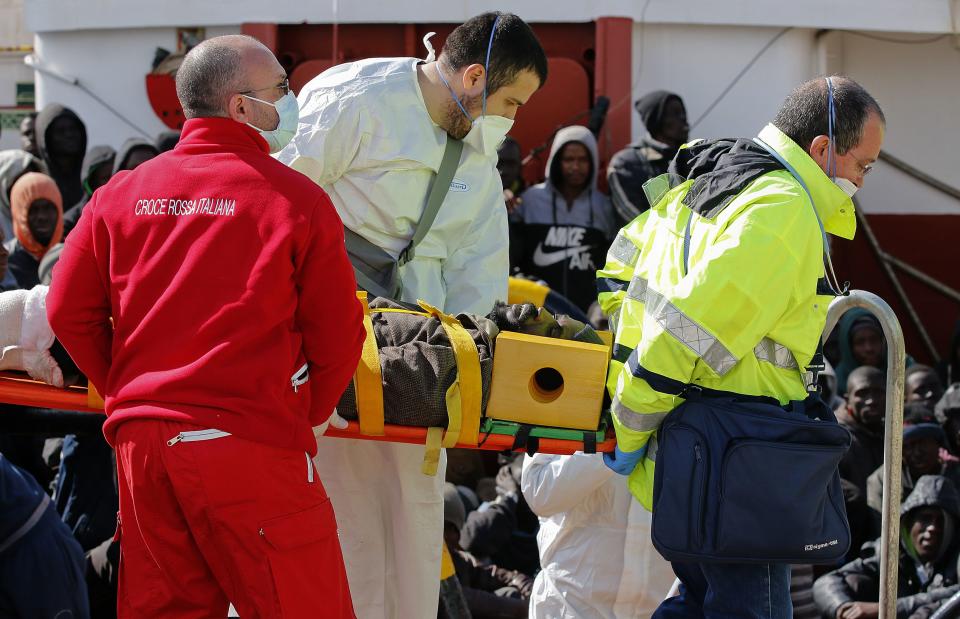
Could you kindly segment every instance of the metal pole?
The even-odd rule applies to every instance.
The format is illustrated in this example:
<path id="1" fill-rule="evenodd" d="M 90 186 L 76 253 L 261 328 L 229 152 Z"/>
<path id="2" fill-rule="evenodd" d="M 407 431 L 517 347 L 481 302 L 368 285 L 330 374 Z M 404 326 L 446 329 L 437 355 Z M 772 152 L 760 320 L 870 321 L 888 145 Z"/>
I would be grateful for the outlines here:
<path id="1" fill-rule="evenodd" d="M 880 322 L 886 340 L 888 357 L 883 478 L 882 518 L 880 548 L 880 619 L 896 619 L 899 546 L 899 513 L 902 490 L 901 480 L 905 358 L 905 348 L 902 331 L 896 316 L 888 304 L 875 294 L 855 289 L 846 296 L 838 297 L 830 304 L 823 336 L 824 342 L 845 312 L 856 307 L 869 310 Z"/>

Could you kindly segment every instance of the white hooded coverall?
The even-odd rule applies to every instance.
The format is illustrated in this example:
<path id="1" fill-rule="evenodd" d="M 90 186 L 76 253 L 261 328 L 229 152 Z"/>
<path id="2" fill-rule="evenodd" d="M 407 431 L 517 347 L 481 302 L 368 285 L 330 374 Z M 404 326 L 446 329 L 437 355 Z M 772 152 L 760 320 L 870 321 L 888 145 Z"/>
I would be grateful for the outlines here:
<path id="1" fill-rule="evenodd" d="M 300 122 L 296 136 L 277 158 L 308 176 L 328 193 L 345 226 L 397 257 L 406 247 L 425 206 L 430 183 L 441 162 L 448 134 L 431 120 L 418 84 L 415 58 L 367 59 L 334 67 L 309 82 L 299 94 Z M 320 437 L 315 463 L 334 506 L 355 611 L 360 619 L 408 619 L 436 617 L 438 601 L 443 515 L 444 456 L 435 477 L 422 474 L 423 446 Z M 495 156 L 486 156 L 465 144 L 459 167 L 434 224 L 416 250 L 414 259 L 401 268 L 402 300 L 413 302 L 420 298 L 449 313 L 488 313 L 497 300 L 507 300 L 508 264 L 507 218 Z"/>
<path id="2" fill-rule="evenodd" d="M 674 580 L 673 568 L 655 550 L 650 539 L 651 515 L 631 494 L 623 478 L 604 465 L 601 455 L 578 452 L 571 456 L 540 454 L 524 457 L 521 481 L 521 490 L 530 507 L 541 519 L 537 538 L 542 570 L 536 577 L 531 598 L 529 619 L 634 619 L 650 617 L 670 590 Z"/>

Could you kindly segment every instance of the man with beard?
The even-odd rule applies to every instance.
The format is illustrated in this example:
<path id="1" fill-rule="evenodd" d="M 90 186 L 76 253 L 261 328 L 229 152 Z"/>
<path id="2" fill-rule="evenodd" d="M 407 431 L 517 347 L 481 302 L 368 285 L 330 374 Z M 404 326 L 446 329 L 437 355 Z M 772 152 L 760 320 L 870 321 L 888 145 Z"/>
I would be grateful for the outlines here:
<path id="1" fill-rule="evenodd" d="M 437 60 L 428 42 L 428 59 L 406 58 L 368 59 L 333 67 L 308 83 L 299 94 L 300 120 L 297 134 L 278 159 L 311 178 L 328 193 L 346 228 L 348 247 L 359 238 L 399 265 L 400 300 L 412 302 L 422 299 L 448 313 L 489 313 L 497 300 L 507 299 L 508 267 L 507 215 L 497 168 L 497 148 L 512 125 L 516 112 L 544 83 L 547 71 L 546 56 L 531 28 L 516 15 L 487 12 L 465 22 L 449 35 Z M 444 454 L 436 477 L 422 475 L 423 446 L 370 441 L 320 438 L 322 445 L 315 460 L 337 513 L 348 576 L 358 617 L 433 617 L 437 612 L 443 516 Z M 412 252 L 413 237 L 450 140 L 463 140 L 459 163 L 435 220 Z"/>
<path id="2" fill-rule="evenodd" d="M 608 165 L 607 177 L 613 203 L 621 224 L 625 225 L 642 212 L 650 207 L 642 186 L 649 179 L 666 173 L 669 165 L 679 149 L 688 139 L 689 128 L 685 106 L 679 95 L 658 89 L 637 100 L 635 107 L 648 131 L 647 135 L 615 154 Z"/>

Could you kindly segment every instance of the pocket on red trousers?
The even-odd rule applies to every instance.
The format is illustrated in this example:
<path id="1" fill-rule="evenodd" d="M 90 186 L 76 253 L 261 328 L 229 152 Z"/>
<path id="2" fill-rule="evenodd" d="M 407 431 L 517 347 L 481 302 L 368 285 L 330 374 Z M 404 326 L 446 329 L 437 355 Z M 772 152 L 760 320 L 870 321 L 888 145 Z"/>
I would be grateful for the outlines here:
<path id="1" fill-rule="evenodd" d="M 267 547 L 266 551 L 282 617 L 354 617 L 339 541 L 333 508 L 330 500 L 326 499 L 315 507 L 265 521 L 260 524 L 259 533 Z"/>

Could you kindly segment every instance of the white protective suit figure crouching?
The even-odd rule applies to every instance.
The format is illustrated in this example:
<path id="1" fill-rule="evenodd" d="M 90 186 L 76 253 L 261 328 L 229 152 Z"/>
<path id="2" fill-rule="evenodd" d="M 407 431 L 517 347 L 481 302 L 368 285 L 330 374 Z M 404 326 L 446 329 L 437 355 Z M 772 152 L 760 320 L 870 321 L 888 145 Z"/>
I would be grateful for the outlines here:
<path id="1" fill-rule="evenodd" d="M 521 490 L 532 511 L 541 518 L 537 539 L 542 569 L 536 578 L 531 596 L 530 619 L 640 619 L 650 617 L 669 592 L 674 581 L 674 574 L 670 564 L 657 553 L 650 540 L 652 515 L 633 497 L 623 479 L 604 464 L 601 455 L 578 452 L 571 456 L 540 454 L 525 457 L 521 478 Z"/>
<path id="2" fill-rule="evenodd" d="M 451 33 L 437 62 L 431 53 L 425 61 L 414 58 L 369 59 L 334 67 L 309 82 L 299 93 L 300 121 L 296 136 L 277 158 L 308 176 L 328 192 L 346 227 L 396 257 L 407 247 L 423 211 L 430 186 L 450 137 L 465 141 L 460 162 L 438 216 L 410 262 L 401 267 L 402 301 L 421 299 L 449 313 L 467 312 L 487 314 L 497 300 L 506 300 L 508 273 L 508 228 L 501 183 L 496 168 L 496 148 L 509 130 L 516 111 L 546 80 L 546 56 L 530 27 L 513 14 L 487 13 L 468 20 Z M 359 619 L 428 618 L 437 616 L 443 519 L 444 455 L 436 477 L 422 474 L 423 446 L 320 437 L 315 463 L 334 506 L 355 610 Z"/>

